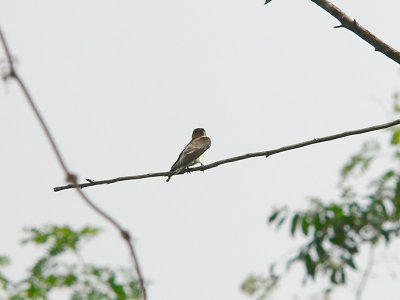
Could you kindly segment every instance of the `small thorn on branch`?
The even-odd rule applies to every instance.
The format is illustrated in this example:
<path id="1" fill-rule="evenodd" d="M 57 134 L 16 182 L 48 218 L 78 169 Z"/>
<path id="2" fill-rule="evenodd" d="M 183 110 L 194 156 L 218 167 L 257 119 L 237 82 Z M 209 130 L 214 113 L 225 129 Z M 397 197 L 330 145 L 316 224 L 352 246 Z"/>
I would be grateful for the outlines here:
<path id="1" fill-rule="evenodd" d="M 12 78 L 16 78 L 15 63 L 16 59 L 10 55 L 10 61 L 7 59 L 2 59 L 0 60 L 1 74 L 2 79 L 5 83 L 8 79 Z"/>
<path id="2" fill-rule="evenodd" d="M 88 179 L 87 177 L 86 181 L 88 181 L 90 183 L 94 183 L 95 181 L 91 179 Z"/>
<path id="3" fill-rule="evenodd" d="M 395 62 L 400 63 L 400 51 L 394 48 L 369 31 L 359 23 L 358 24 L 357 20 L 349 16 L 343 11 L 329 0 L 310 0 L 314 3 L 320 7 L 331 15 L 336 18 L 341 25 L 335 26 L 333 28 L 345 28 L 354 33 L 359 37 L 372 46 L 380 52 Z"/>
<path id="4" fill-rule="evenodd" d="M 272 1 L 273 0 L 266 0 L 264 4 L 265 5 Z"/>
<path id="5" fill-rule="evenodd" d="M 342 24 L 339 25 L 332 27 L 336 29 L 338 28 L 342 28 L 346 27 Z"/>

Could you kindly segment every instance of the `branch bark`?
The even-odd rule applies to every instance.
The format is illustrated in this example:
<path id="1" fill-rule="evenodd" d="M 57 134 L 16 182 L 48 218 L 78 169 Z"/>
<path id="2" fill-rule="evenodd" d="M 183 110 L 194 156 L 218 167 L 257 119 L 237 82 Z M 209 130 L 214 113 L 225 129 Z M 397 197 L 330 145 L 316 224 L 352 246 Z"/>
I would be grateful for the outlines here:
<path id="1" fill-rule="evenodd" d="M 395 49 L 386 43 L 359 24 L 356 20 L 351 18 L 346 14 L 339 8 L 330 2 L 326 0 L 310 0 L 329 13 L 339 21 L 342 24 L 334 27 L 339 28 L 343 27 L 351 31 L 357 35 L 362 39 L 374 47 L 376 52 L 380 52 L 387 56 L 387 57 L 400 64 L 400 52 Z"/>
<path id="2" fill-rule="evenodd" d="M 3 80 L 13 79 L 17 82 L 23 93 L 35 116 L 39 122 L 43 130 L 60 165 L 66 176 L 66 181 L 71 183 L 71 188 L 75 188 L 78 193 L 85 203 L 89 206 L 102 217 L 112 224 L 119 232 L 126 243 L 128 247 L 133 266 L 138 276 L 139 284 L 144 300 L 147 300 L 147 295 L 141 270 L 129 232 L 125 229 L 112 217 L 103 210 L 98 207 L 79 187 L 77 180 L 77 176 L 69 170 L 52 134 L 43 117 L 40 113 L 25 83 L 16 71 L 8 45 L 0 27 L 0 41 L 4 49 L 8 66 L 8 73 L 4 75 Z"/>
<path id="3" fill-rule="evenodd" d="M 387 57 L 400 64 L 400 52 L 383 41 L 358 23 L 355 19 L 351 18 L 338 7 L 333 4 L 329 1 L 325 0 L 310 0 L 329 13 L 339 21 L 342 24 L 334 27 L 335 28 L 345 28 L 351 31 L 357 35 L 362 39 L 374 47 L 376 52 L 380 52 L 387 56 Z M 273 0 L 266 0 L 264 4 L 267 4 Z"/>
<path id="4" fill-rule="evenodd" d="M 341 133 L 313 139 L 298 143 L 285 146 L 271 150 L 246 154 L 221 160 L 199 167 L 191 168 L 186 170 L 179 175 L 189 172 L 203 171 L 214 168 L 221 165 L 255 157 L 263 156 L 268 157 L 280 153 L 304 147 L 315 144 L 334 140 L 354 135 L 357 135 L 387 128 L 400 124 L 400 118 L 391 122 L 355 130 L 348 131 Z M 78 184 L 77 187 L 84 188 L 98 185 L 109 184 L 124 181 L 156 177 L 165 177 L 170 175 L 170 172 L 159 172 L 153 173 L 114 178 L 112 179 L 95 181 L 91 179 L 87 179 L 87 183 Z M 76 187 L 73 185 L 66 185 L 64 186 L 59 186 L 54 188 L 55 193 L 56 192 Z"/>

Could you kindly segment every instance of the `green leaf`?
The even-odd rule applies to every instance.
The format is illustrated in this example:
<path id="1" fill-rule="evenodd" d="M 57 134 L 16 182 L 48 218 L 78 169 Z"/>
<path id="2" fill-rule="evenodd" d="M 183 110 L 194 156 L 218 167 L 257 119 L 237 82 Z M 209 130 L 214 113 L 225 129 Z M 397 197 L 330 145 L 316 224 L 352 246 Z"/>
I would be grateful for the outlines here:
<path id="1" fill-rule="evenodd" d="M 308 253 L 304 255 L 304 262 L 306 267 L 307 273 L 310 276 L 314 279 L 315 275 L 315 272 L 316 266 L 311 257 Z"/>
<path id="2" fill-rule="evenodd" d="M 287 213 L 285 214 L 284 215 L 280 217 L 279 221 L 277 221 L 276 225 L 276 229 L 278 229 L 282 226 L 286 219 L 288 214 Z"/>
<path id="3" fill-rule="evenodd" d="M 266 299 L 269 294 L 275 289 L 278 283 L 279 279 L 279 277 L 275 275 L 270 275 L 266 277 L 257 276 L 253 275 L 250 275 L 243 283 L 241 287 L 242 291 L 251 296 L 256 296 L 254 295 L 258 292 L 262 292 L 260 297 L 257 297 L 257 299 Z"/>
<path id="4" fill-rule="evenodd" d="M 395 130 L 393 132 L 391 142 L 392 145 L 398 145 L 400 141 L 400 128 L 395 128 Z"/>
<path id="5" fill-rule="evenodd" d="M 293 217 L 292 219 L 290 233 L 291 231 L 291 235 L 294 236 L 298 223 L 299 222 L 300 214 L 296 213 Z"/>
<path id="6" fill-rule="evenodd" d="M 33 280 L 29 282 L 29 287 L 26 292 L 28 297 L 34 299 L 39 299 L 44 298 L 44 293 L 45 291 L 40 288 Z"/>
<path id="7" fill-rule="evenodd" d="M 343 215 L 343 208 L 341 206 L 334 204 L 332 205 L 331 206 L 329 210 L 331 210 L 334 214 L 336 219 L 337 218 L 341 218 Z"/>
<path id="8" fill-rule="evenodd" d="M 10 264 L 10 259 L 8 257 L 4 256 L 0 256 L 0 266 L 6 266 Z"/>
<path id="9" fill-rule="evenodd" d="M 115 276 L 113 273 L 107 281 L 111 289 L 113 290 L 117 297 L 117 299 L 126 299 L 127 297 L 123 285 L 117 283 L 116 280 Z"/>
<path id="10" fill-rule="evenodd" d="M 357 268 L 354 262 L 352 257 L 348 258 L 342 257 L 342 259 L 345 263 L 346 264 L 351 268 L 355 270 L 357 269 Z"/>
<path id="11" fill-rule="evenodd" d="M 340 277 L 341 275 L 340 280 L 341 278 L 341 283 L 344 284 L 346 283 L 346 275 L 344 269 L 345 268 L 341 268 L 340 273 Z"/>
<path id="12" fill-rule="evenodd" d="M 302 231 L 304 235 L 307 235 L 308 234 L 308 230 L 310 225 L 309 221 L 310 221 L 308 216 L 304 216 L 302 220 Z"/>
<path id="13" fill-rule="evenodd" d="M 390 241 L 390 232 L 381 228 L 380 230 L 380 234 L 383 236 L 386 243 L 387 245 Z"/>
<path id="14" fill-rule="evenodd" d="M 68 287 L 72 286 L 73 285 L 78 282 L 78 277 L 74 274 L 70 273 L 72 274 L 67 274 L 63 279 L 63 285 L 67 286 Z"/>
<path id="15" fill-rule="evenodd" d="M 260 288 L 260 277 L 257 277 L 253 275 L 250 275 L 243 283 L 241 287 L 242 291 L 243 291 L 249 295 L 252 295 L 256 293 Z"/>
<path id="16" fill-rule="evenodd" d="M 268 219 L 268 223 L 270 224 L 277 220 L 278 218 L 279 215 L 280 217 L 283 213 L 287 214 L 287 209 L 286 207 L 282 207 L 278 209 L 274 209 L 274 210 L 271 214 Z"/>
<path id="17" fill-rule="evenodd" d="M 97 234 L 101 232 L 101 229 L 96 227 L 87 226 L 85 227 L 79 231 L 79 235 L 81 236 L 88 237 L 93 237 L 99 235 Z"/>
<path id="18" fill-rule="evenodd" d="M 322 228 L 323 227 L 322 224 L 320 216 L 317 212 L 316 215 L 315 213 L 312 219 L 312 223 L 314 227 L 315 231 L 316 232 L 320 231 Z"/>
<path id="19" fill-rule="evenodd" d="M 342 181 L 345 181 L 351 174 L 355 172 L 358 167 L 360 174 L 365 172 L 369 167 L 371 163 L 375 157 L 377 152 L 379 149 L 379 144 L 375 141 L 369 141 L 364 143 L 361 149 L 357 154 L 353 155 L 350 159 L 342 168 L 341 173 Z"/>
<path id="20" fill-rule="evenodd" d="M 0 274 L 0 291 L 3 290 L 7 290 L 9 286 L 10 281 L 9 280 L 9 279 L 5 277 L 1 272 Z"/>
<path id="21" fill-rule="evenodd" d="M 355 155 L 353 156 L 352 156 L 349 162 L 343 166 L 341 171 L 341 175 L 344 179 L 348 177 L 349 175 L 359 163 L 363 160 L 363 156 L 359 155 Z"/>
<path id="22" fill-rule="evenodd" d="M 358 253 L 358 247 L 356 245 L 352 245 L 344 244 L 340 246 L 344 249 L 351 255 L 355 255 L 354 254 Z"/>
<path id="23" fill-rule="evenodd" d="M 336 278 L 337 271 L 335 270 L 337 269 L 332 269 L 331 275 L 330 276 L 330 280 L 333 284 L 337 284 L 338 282 Z"/>
<path id="24" fill-rule="evenodd" d="M 332 238 L 329 240 L 335 245 L 337 245 L 341 247 L 344 247 L 345 241 L 347 236 L 342 226 L 333 226 L 334 234 Z"/>
<path id="25" fill-rule="evenodd" d="M 320 260 L 324 260 L 327 255 L 325 250 L 322 245 L 320 241 L 316 242 L 315 247 L 316 250 Z"/>
<path id="26" fill-rule="evenodd" d="M 278 216 L 281 212 L 281 210 L 276 210 L 269 216 L 268 221 L 269 224 L 273 222 Z"/>
<path id="27" fill-rule="evenodd" d="M 53 287 L 55 287 L 57 285 L 58 281 L 58 276 L 57 276 L 53 274 L 49 275 L 46 279 L 45 277 L 45 282 L 46 282 L 48 286 Z"/>

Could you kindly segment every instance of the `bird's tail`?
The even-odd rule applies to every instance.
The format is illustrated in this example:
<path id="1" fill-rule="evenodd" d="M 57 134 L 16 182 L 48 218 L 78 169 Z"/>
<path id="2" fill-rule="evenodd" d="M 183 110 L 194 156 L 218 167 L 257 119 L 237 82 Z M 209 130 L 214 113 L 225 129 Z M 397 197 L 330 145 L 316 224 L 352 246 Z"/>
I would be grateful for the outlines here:
<path id="1" fill-rule="evenodd" d="M 176 170 L 171 169 L 170 174 L 169 176 L 168 174 L 168 177 L 166 181 L 166 183 L 167 181 L 168 183 L 173 175 L 177 174 L 176 171 Z"/>
<path id="2" fill-rule="evenodd" d="M 179 167 L 181 168 L 174 169 L 172 168 L 170 172 L 170 174 L 167 179 L 166 182 L 169 182 L 172 176 L 173 176 L 182 172 L 185 168 L 186 167 Z"/>

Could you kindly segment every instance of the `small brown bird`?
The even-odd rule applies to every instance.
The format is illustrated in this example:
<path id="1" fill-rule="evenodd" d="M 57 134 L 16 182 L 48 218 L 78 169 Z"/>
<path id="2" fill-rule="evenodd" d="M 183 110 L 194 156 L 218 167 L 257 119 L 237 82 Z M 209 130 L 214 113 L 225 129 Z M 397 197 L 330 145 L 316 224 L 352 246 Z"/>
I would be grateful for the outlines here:
<path id="1" fill-rule="evenodd" d="M 183 150 L 180 154 L 176 162 L 172 166 L 170 171 L 172 174 L 168 176 L 167 183 L 171 178 L 172 176 L 181 173 L 185 169 L 198 163 L 202 165 L 201 160 L 205 151 L 211 146 L 211 139 L 206 135 L 206 131 L 202 128 L 195 128 L 192 134 L 192 139 L 189 143 Z"/>

